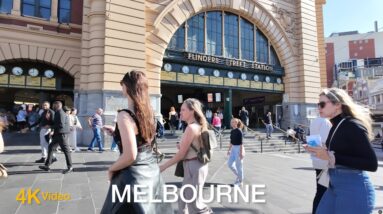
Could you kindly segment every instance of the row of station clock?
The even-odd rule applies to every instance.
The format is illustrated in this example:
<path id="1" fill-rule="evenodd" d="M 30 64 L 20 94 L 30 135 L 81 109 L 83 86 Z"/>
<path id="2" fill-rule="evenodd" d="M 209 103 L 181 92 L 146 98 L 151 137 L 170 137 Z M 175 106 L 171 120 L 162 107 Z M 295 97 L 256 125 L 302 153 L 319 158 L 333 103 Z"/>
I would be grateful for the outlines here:
<path id="1" fill-rule="evenodd" d="M 24 70 L 20 67 L 13 67 L 12 70 L 12 74 L 17 76 L 21 76 L 24 72 Z M 40 73 L 41 72 L 37 69 L 35 68 L 31 68 L 28 70 L 28 74 L 33 77 L 37 77 Z M 50 78 L 54 77 L 54 73 L 53 71 L 48 69 L 49 70 L 45 70 L 44 73 L 43 73 L 45 77 Z M 2 65 L 0 65 L 0 75 L 5 73 L 6 71 L 6 67 Z"/>
<path id="2" fill-rule="evenodd" d="M 165 63 L 164 66 L 165 71 L 172 71 L 172 65 L 169 63 Z M 183 73 L 188 74 L 190 71 L 189 67 L 185 65 L 181 69 Z M 204 76 L 206 72 L 205 73 L 205 69 L 200 67 L 197 71 L 199 75 Z M 217 69 L 216 68 L 213 72 L 213 75 L 216 77 L 220 77 L 221 74 L 219 70 Z M 245 73 L 241 73 L 240 78 L 243 80 L 247 80 L 248 76 L 249 75 Z M 226 73 L 228 78 L 232 78 L 234 77 L 234 73 L 230 71 Z M 259 75 L 254 74 L 253 79 L 255 81 L 259 81 L 260 79 Z M 271 80 L 269 76 L 265 76 L 265 81 L 269 83 Z M 276 80 L 278 84 L 281 84 L 282 82 L 281 78 L 277 78 L 277 80 Z"/>

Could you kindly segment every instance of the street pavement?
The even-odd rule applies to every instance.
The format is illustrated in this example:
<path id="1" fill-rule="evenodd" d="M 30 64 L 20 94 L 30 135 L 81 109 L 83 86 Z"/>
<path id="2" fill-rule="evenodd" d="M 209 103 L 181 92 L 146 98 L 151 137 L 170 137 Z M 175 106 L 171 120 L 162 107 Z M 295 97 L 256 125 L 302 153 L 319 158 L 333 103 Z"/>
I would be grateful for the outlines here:
<path id="1" fill-rule="evenodd" d="M 57 154 L 59 161 L 53 164 L 53 171 L 49 173 L 44 172 L 38 169 L 39 164 L 34 164 L 35 160 L 40 158 L 40 148 L 37 133 L 20 134 L 7 132 L 4 136 L 6 147 L 6 151 L 0 155 L 0 160 L 9 170 L 9 178 L 0 180 L 0 214 L 14 213 L 21 214 L 25 213 L 48 214 L 52 213 L 67 214 L 88 214 L 100 213 L 109 185 L 107 179 L 107 168 L 118 158 L 118 153 L 107 151 L 102 153 L 85 151 L 86 147 L 82 148 L 84 151 L 71 154 L 75 169 L 73 173 L 62 175 L 61 170 L 66 168 L 64 154 Z M 308 154 L 261 153 L 249 150 L 246 154 L 244 161 L 245 184 L 265 185 L 266 189 L 261 189 L 257 191 L 264 191 L 266 195 L 258 195 L 256 199 L 265 199 L 266 203 L 247 203 L 241 200 L 237 203 L 230 203 L 225 197 L 220 203 L 216 201 L 209 204 L 215 213 L 231 214 L 236 213 L 245 214 L 256 213 L 279 214 L 288 213 L 305 214 L 311 213 L 312 202 L 315 192 L 315 173 L 311 168 L 311 162 Z M 209 171 L 206 186 L 224 184 L 232 184 L 236 178 L 226 165 L 226 147 L 222 151 L 215 151 L 213 160 L 209 165 Z M 69 194 L 71 199 L 67 201 L 42 201 L 39 206 L 32 199 L 32 204 L 21 204 L 16 198 L 22 188 L 35 190 L 40 188 L 41 192 L 58 192 L 64 194 Z M 369 173 L 376 191 L 376 213 L 383 209 L 383 152 L 376 150 L 379 158 L 379 170 L 374 173 Z M 174 142 L 180 139 L 175 136 L 161 141 L 159 145 L 168 158 L 175 154 L 176 150 Z M 162 174 L 166 183 L 181 186 L 182 180 L 174 176 L 175 165 Z M 177 203 L 173 203 L 173 209 L 177 211 Z M 205 196 L 210 188 L 205 188 Z"/>

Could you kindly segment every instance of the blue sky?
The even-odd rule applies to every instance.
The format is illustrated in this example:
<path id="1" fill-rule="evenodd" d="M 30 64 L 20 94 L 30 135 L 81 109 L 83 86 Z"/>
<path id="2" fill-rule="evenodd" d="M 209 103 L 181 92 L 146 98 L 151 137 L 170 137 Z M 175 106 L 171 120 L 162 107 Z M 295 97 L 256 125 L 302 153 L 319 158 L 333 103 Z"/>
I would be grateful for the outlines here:
<path id="1" fill-rule="evenodd" d="M 331 33 L 336 32 L 340 32 L 357 30 L 361 33 L 365 33 L 374 30 L 374 20 L 378 21 L 378 25 L 379 31 L 383 31 L 383 0 L 327 0 L 323 8 L 324 16 L 324 25 L 325 37 L 328 37 Z"/>

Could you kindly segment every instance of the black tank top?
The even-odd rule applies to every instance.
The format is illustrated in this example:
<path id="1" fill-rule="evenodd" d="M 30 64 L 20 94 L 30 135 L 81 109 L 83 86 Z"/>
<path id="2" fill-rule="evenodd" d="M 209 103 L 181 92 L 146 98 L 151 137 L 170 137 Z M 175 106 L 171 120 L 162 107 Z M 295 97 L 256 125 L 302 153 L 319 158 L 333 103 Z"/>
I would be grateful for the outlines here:
<path id="1" fill-rule="evenodd" d="M 136 142 L 137 148 L 148 143 L 142 138 L 138 120 L 136 116 L 133 112 L 128 109 L 121 109 L 123 110 L 119 110 L 118 113 L 122 111 L 124 111 L 128 113 L 133 119 L 135 122 L 138 129 L 138 133 L 136 136 Z M 120 132 L 118 127 L 118 123 L 116 123 L 114 134 L 114 140 L 118 147 L 121 154 L 123 151 L 121 137 Z"/>

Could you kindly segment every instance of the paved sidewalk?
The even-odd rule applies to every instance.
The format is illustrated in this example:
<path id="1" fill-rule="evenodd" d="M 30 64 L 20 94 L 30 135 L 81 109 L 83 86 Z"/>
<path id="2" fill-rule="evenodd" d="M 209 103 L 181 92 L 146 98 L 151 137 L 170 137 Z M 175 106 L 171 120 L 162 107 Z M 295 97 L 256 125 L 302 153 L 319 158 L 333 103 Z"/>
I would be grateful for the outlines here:
<path id="1" fill-rule="evenodd" d="M 75 169 L 73 173 L 66 175 L 61 174 L 61 169 L 65 169 L 65 159 L 63 154 L 57 154 L 59 161 L 53 165 L 53 172 L 49 173 L 42 172 L 34 161 L 40 158 L 40 148 L 36 134 L 13 135 L 5 134 L 6 152 L 0 155 L 0 160 L 9 170 L 9 178 L 0 180 L 0 214 L 17 213 L 17 214 L 30 213 L 46 214 L 50 213 L 69 214 L 90 214 L 99 213 L 104 201 L 108 187 L 107 176 L 107 168 L 118 157 L 117 153 L 107 151 L 102 153 L 85 151 L 77 153 L 71 153 Z M 221 203 L 216 202 L 209 204 L 216 213 L 231 214 L 235 213 L 245 214 L 256 213 L 279 214 L 288 213 L 305 214 L 311 213 L 311 207 L 315 189 L 315 177 L 308 154 L 262 154 L 247 152 L 244 162 L 245 184 L 266 184 L 265 195 L 257 197 L 266 200 L 265 204 L 237 203 L 229 203 L 226 198 Z M 34 190 L 38 188 L 42 191 L 66 193 L 70 194 L 72 200 L 59 202 L 55 201 L 42 201 L 40 205 L 23 205 L 16 201 L 16 197 L 21 188 L 30 188 Z M 226 165 L 226 151 L 217 151 L 214 156 L 214 160 L 209 166 L 209 173 L 206 185 L 231 184 L 234 180 L 234 176 Z M 379 161 L 379 171 L 370 174 L 376 191 L 376 213 L 383 208 L 383 162 Z M 167 184 L 181 185 L 182 179 L 173 176 L 175 168 L 174 166 L 166 171 L 163 176 Z M 168 147 L 162 151 L 169 157 L 175 154 L 175 149 Z M 174 202 L 173 207 L 176 212 L 178 206 Z M 205 194 L 210 190 L 206 189 Z"/>

